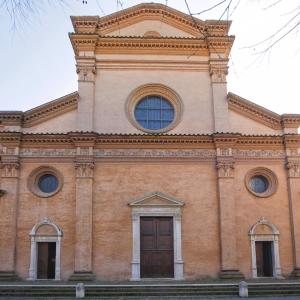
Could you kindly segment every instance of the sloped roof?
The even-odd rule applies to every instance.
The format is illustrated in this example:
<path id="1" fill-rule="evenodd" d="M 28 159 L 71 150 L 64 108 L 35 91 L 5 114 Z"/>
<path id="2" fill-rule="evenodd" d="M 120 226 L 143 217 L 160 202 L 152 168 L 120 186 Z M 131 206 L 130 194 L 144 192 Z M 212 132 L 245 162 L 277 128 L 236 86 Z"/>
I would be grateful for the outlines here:
<path id="1" fill-rule="evenodd" d="M 300 114 L 286 114 L 280 115 L 267 109 L 248 100 L 232 93 L 228 93 L 228 101 L 229 109 L 267 126 L 273 129 L 281 129 L 283 124 L 287 128 L 298 128 L 300 125 Z"/>
<path id="2" fill-rule="evenodd" d="M 30 127 L 60 115 L 77 108 L 77 102 L 79 97 L 78 92 L 74 92 L 54 100 L 46 103 L 24 112 L 20 111 L 0 111 L 0 124 L 5 125 L 14 125 L 26 127 Z"/>

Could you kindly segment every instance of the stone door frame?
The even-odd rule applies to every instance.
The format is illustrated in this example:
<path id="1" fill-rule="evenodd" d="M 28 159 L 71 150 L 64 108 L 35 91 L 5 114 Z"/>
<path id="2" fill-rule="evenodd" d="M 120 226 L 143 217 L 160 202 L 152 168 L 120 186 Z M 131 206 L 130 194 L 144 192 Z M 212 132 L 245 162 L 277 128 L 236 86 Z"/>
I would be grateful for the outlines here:
<path id="1" fill-rule="evenodd" d="M 44 219 L 44 220 L 34 226 L 30 232 L 29 237 L 30 235 L 31 245 L 30 263 L 29 272 L 29 276 L 28 280 L 37 280 L 37 261 L 38 251 L 37 242 L 56 242 L 56 248 L 55 271 L 55 280 L 61 280 L 61 244 L 62 232 L 60 228 L 54 223 L 48 219 Z M 44 225 L 49 225 L 54 228 L 56 232 L 56 236 L 41 236 L 36 234 L 38 229 Z"/>
<path id="2" fill-rule="evenodd" d="M 132 207 L 132 251 L 131 274 L 131 281 L 137 281 L 141 280 L 140 271 L 140 217 L 173 217 L 173 235 L 174 267 L 174 280 L 183 280 L 183 265 L 181 239 L 181 208 L 184 204 L 184 202 L 165 195 L 161 193 L 156 192 L 128 204 Z M 154 199 L 161 199 L 167 202 L 164 204 L 156 204 L 151 201 Z"/>
<path id="3" fill-rule="evenodd" d="M 283 278 L 282 275 L 280 263 L 279 248 L 279 236 L 280 234 L 278 230 L 275 225 L 274 225 L 262 217 L 257 223 L 252 226 L 249 232 L 249 235 L 251 243 L 252 268 L 252 277 L 254 278 L 258 278 L 257 274 L 256 253 L 256 244 L 255 246 L 256 241 L 268 241 L 272 242 L 272 250 L 273 272 L 273 277 L 278 278 L 278 279 Z M 256 234 L 255 231 L 256 227 L 260 225 L 265 225 L 269 227 L 272 231 L 272 233 L 268 234 Z"/>

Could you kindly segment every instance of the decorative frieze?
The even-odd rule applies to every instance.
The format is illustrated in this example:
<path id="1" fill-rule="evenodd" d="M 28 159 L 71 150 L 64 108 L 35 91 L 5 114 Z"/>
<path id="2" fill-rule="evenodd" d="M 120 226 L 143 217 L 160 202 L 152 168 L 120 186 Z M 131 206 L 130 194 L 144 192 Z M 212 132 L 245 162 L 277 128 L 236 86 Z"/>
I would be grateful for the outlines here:
<path id="1" fill-rule="evenodd" d="M 159 157 L 168 158 L 209 158 L 214 158 L 216 154 L 215 150 L 199 149 L 183 149 L 179 150 L 171 149 L 104 149 L 98 150 L 97 148 L 94 152 L 95 157 L 125 157 L 148 158 L 146 157 L 153 158 L 161 158 Z"/>
<path id="2" fill-rule="evenodd" d="M 286 168 L 288 169 L 288 173 L 289 177 L 300 177 L 300 161 L 288 161 L 286 164 Z"/>
<path id="3" fill-rule="evenodd" d="M 229 178 L 234 176 L 234 161 L 232 160 L 224 160 L 220 161 L 217 161 L 216 166 L 216 167 L 218 171 L 218 177 L 220 178 L 224 177 Z"/>
<path id="4" fill-rule="evenodd" d="M 234 157 L 239 158 L 284 158 L 285 156 L 285 151 L 283 150 L 253 150 L 255 149 L 250 150 L 246 150 L 234 149 L 233 152 L 232 151 Z"/>
<path id="5" fill-rule="evenodd" d="M 23 148 L 22 150 L 21 148 L 20 155 L 22 157 L 71 157 L 75 155 L 76 154 L 76 150 L 74 149 L 55 149 L 49 148 L 51 149 L 39 148 Z"/>

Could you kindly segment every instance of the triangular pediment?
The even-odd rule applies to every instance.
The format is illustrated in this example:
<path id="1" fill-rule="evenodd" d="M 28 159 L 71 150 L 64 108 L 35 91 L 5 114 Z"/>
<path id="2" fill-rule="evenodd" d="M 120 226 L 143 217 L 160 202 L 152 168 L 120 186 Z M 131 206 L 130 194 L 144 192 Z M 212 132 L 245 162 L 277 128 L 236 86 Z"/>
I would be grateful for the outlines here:
<path id="1" fill-rule="evenodd" d="M 136 199 L 129 203 L 129 206 L 134 207 L 142 207 L 147 206 L 153 207 L 151 206 L 158 207 L 166 207 L 183 206 L 185 203 L 183 201 L 176 198 L 172 196 L 167 195 L 160 192 L 154 192 L 150 194 L 148 194 L 140 198 Z"/>
<path id="2" fill-rule="evenodd" d="M 165 5 L 157 3 L 143 3 L 138 5 L 137 5 L 112 14 L 102 18 L 100 18 L 98 25 L 99 30 L 98 33 L 104 35 L 109 35 L 126 28 L 134 26 L 136 28 L 146 21 L 158 21 L 161 25 L 165 24 L 177 29 L 179 33 L 188 33 L 192 37 L 204 36 L 201 33 L 201 27 L 204 31 L 205 26 L 205 22 L 199 19 L 193 19 L 188 15 Z M 132 34 L 136 36 L 142 34 Z"/>
<path id="3" fill-rule="evenodd" d="M 138 27 L 140 31 L 140 25 L 145 26 L 145 22 L 149 21 L 153 22 L 156 21 L 161 25 L 165 25 L 177 30 L 171 30 L 169 35 L 161 34 L 161 36 L 190 37 L 197 38 L 201 38 L 205 36 L 227 36 L 231 22 L 222 20 L 214 21 L 210 20 L 204 21 L 165 5 L 158 3 L 142 3 L 119 11 L 103 17 L 93 16 L 73 16 L 71 17 L 74 29 L 76 33 L 89 33 L 97 34 L 100 36 L 115 36 L 117 35 L 122 36 L 126 35 L 135 36 L 144 36 L 145 33 L 153 31 L 157 32 L 157 30 L 150 28 L 142 34 L 141 33 L 133 30 Z M 128 31 L 123 30 L 132 26 L 136 27 Z"/>

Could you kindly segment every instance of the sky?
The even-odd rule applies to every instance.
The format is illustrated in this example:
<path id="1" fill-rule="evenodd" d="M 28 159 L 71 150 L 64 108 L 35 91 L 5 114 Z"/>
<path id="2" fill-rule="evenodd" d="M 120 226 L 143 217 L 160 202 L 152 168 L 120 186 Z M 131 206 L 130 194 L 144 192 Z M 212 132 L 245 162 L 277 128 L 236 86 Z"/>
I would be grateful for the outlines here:
<path id="1" fill-rule="evenodd" d="M 15 26 L 4 4 L 0 8 L 0 92 L 0 110 L 27 110 L 77 90 L 77 77 L 75 66 L 74 53 L 67 33 L 73 31 L 69 15 L 96 15 L 103 16 L 145 1 L 123 0 L 87 0 L 87 4 L 80 0 L 29 0 L 33 3 L 34 11 L 19 17 Z M 298 22 L 300 18 L 293 18 L 300 10 L 300 4 L 299 0 L 280 1 L 276 0 L 232 0 L 230 8 L 222 18 L 232 20 L 230 34 L 235 36 L 235 42 L 232 49 L 229 63 L 228 90 L 279 114 L 286 113 L 300 113 L 300 34 L 298 30 L 294 30 L 269 50 L 264 52 L 272 42 L 276 41 L 276 37 L 262 44 L 256 45 L 279 30 L 288 20 L 292 19 L 291 23 L 283 31 L 287 31 Z M 192 13 L 201 12 L 222 1 L 219 0 L 187 0 L 188 4 Z M 219 19 L 226 8 L 225 3 L 197 17 L 204 19 Z M 167 1 L 156 1 L 170 6 L 183 12 L 188 13 L 187 7 L 184 0 L 169 0 Z"/>

